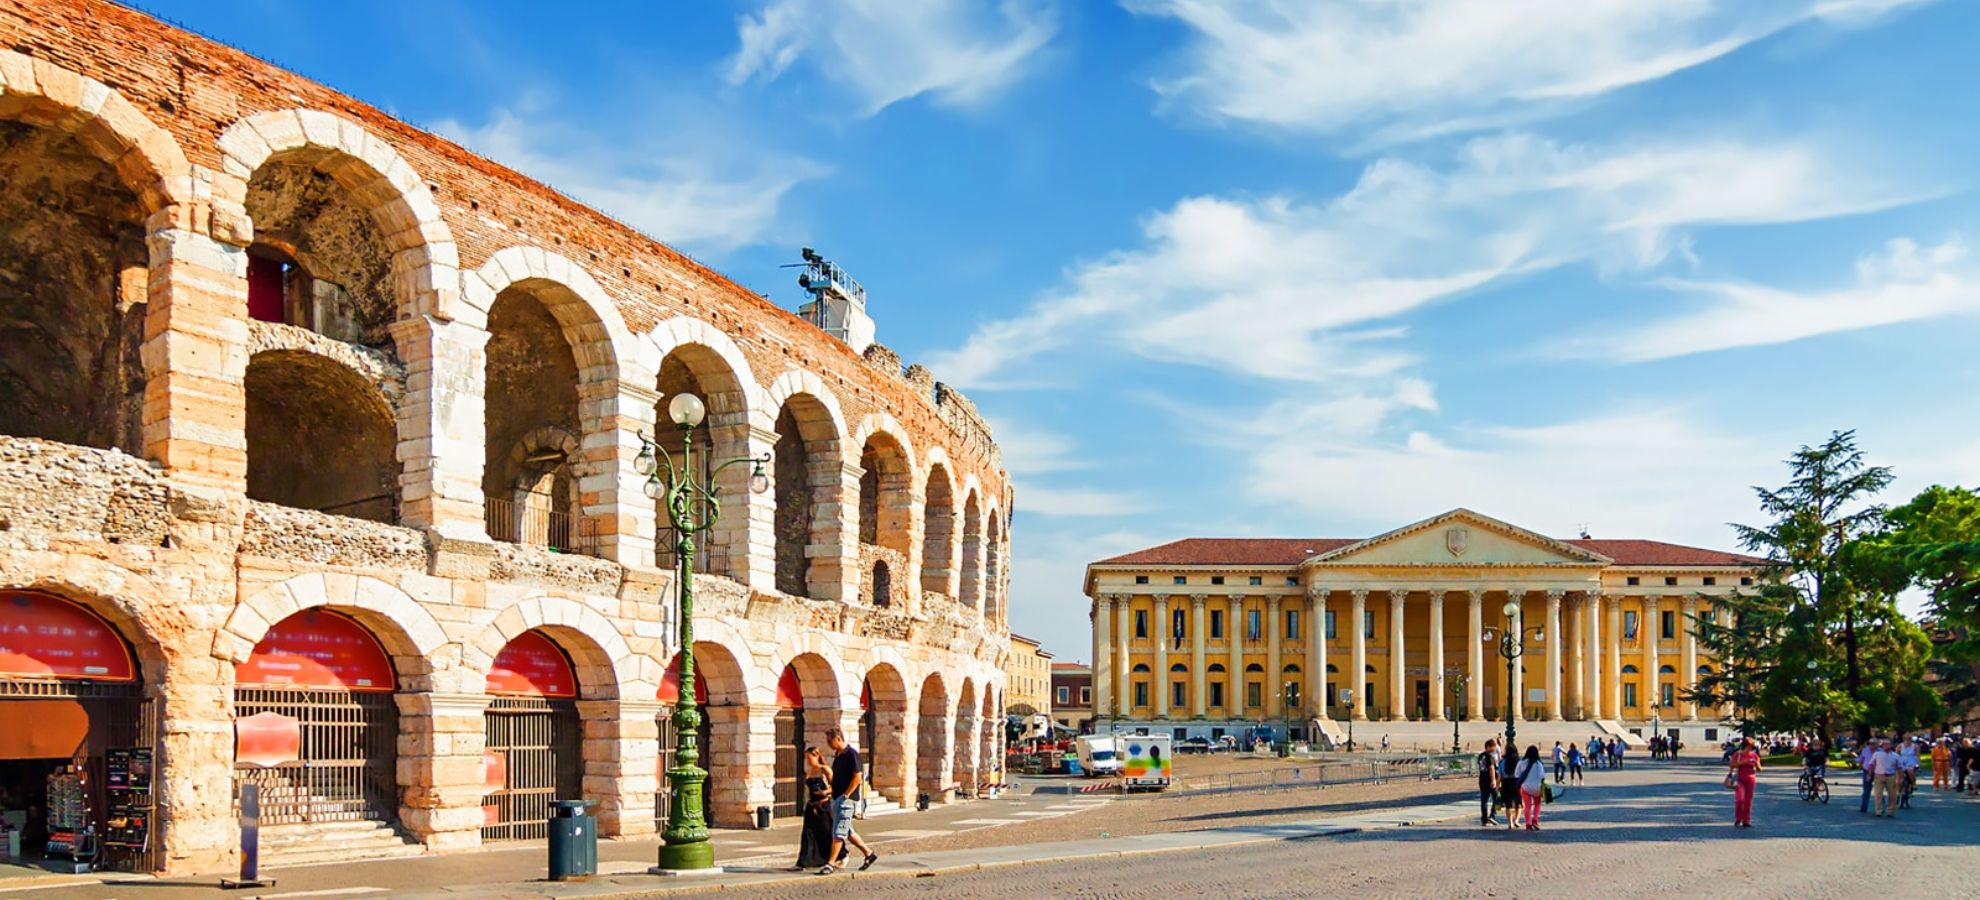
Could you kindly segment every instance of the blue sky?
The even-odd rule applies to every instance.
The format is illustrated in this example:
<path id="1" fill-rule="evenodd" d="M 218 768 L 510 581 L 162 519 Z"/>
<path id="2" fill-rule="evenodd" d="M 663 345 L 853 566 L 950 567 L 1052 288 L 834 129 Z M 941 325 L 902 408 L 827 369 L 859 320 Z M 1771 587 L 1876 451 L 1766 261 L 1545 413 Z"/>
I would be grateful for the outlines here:
<path id="1" fill-rule="evenodd" d="M 881 341 L 967 391 L 992 420 L 1018 487 L 1012 624 L 1067 658 L 1085 658 L 1084 563 L 1125 550 L 1195 535 L 1364 536 L 1460 505 L 1556 535 L 1651 538 L 1729 548 L 1728 522 L 1755 518 L 1749 485 L 1778 483 L 1786 453 L 1844 427 L 1900 475 L 1893 503 L 1932 482 L 1980 484 L 1980 332 L 1979 93 L 1971 90 L 1980 5 L 1949 0 L 1484 0 L 1282 3 L 1263 0 L 748 0 L 732 3 L 215 2 L 151 3 L 149 9 L 438 131 L 673 243 L 787 306 L 802 300 L 783 264 L 806 244 L 841 262 L 867 286 Z"/>

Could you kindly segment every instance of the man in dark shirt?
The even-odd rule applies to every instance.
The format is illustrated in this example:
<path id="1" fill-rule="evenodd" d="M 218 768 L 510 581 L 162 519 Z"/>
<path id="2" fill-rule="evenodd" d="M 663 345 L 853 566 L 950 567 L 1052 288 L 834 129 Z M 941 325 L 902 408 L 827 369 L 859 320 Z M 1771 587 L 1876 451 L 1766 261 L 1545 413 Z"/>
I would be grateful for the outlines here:
<path id="1" fill-rule="evenodd" d="M 1494 824 L 1494 805 L 1499 793 L 1499 756 L 1496 749 L 1496 741 L 1488 739 L 1482 752 L 1477 757 L 1478 785 L 1482 827 Z"/>
<path id="2" fill-rule="evenodd" d="M 833 837 L 828 857 L 830 861 L 819 870 L 821 875 L 833 874 L 849 844 L 865 854 L 860 870 L 870 868 L 880 857 L 854 832 L 852 824 L 859 802 L 864 781 L 860 755 L 847 741 L 841 728 L 834 727 L 827 730 L 827 744 L 834 752 L 831 780 L 832 798 L 830 802 Z"/>

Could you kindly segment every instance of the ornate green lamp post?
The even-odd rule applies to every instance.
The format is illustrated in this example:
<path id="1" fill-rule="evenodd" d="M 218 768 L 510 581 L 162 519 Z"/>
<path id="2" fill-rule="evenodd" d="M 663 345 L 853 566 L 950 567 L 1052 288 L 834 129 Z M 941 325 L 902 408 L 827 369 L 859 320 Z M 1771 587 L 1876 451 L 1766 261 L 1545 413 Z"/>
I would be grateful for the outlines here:
<path id="1" fill-rule="evenodd" d="M 1462 753 L 1459 727 L 1462 717 L 1464 692 L 1470 676 L 1463 674 L 1462 669 L 1457 667 L 1446 667 L 1445 676 L 1450 686 L 1452 697 L 1450 713 L 1453 725 L 1453 737 L 1452 754 Z"/>
<path id="2" fill-rule="evenodd" d="M 677 564 L 679 641 L 679 697 L 671 720 L 678 740 L 674 763 L 665 773 L 670 787 L 667 824 L 662 833 L 665 842 L 658 852 L 658 868 L 669 870 L 707 869 L 713 866 L 713 851 L 702 812 L 702 799 L 708 772 L 698 766 L 697 733 L 703 717 L 695 701 L 692 583 L 696 535 L 713 527 L 719 518 L 721 504 L 714 490 L 718 474 L 734 464 L 754 464 L 749 486 L 753 493 L 762 494 L 771 486 L 764 468 L 771 455 L 725 461 L 705 477 L 697 475 L 693 457 L 693 432 L 703 421 L 707 410 L 701 398 L 685 393 L 674 395 L 668 406 L 669 418 L 683 429 L 682 450 L 679 459 L 641 433 L 641 449 L 633 465 L 647 480 L 643 491 L 658 502 L 658 511 L 672 533 Z"/>
<path id="3" fill-rule="evenodd" d="M 1522 628 L 1519 617 L 1521 612 L 1518 602 L 1509 600 L 1501 609 L 1507 623 L 1499 639 L 1498 653 L 1506 660 L 1507 669 L 1506 682 L 1509 703 L 1504 708 L 1505 724 L 1505 740 L 1508 755 L 1513 754 L 1515 749 L 1515 711 L 1522 698 L 1511 696 L 1515 679 L 1515 668 L 1524 651 L 1522 640 L 1525 634 L 1530 633 L 1534 641 L 1545 641 L 1545 635 L 1542 627 Z M 1493 640 L 1491 633 L 1488 629 L 1481 638 L 1488 643 Z"/>

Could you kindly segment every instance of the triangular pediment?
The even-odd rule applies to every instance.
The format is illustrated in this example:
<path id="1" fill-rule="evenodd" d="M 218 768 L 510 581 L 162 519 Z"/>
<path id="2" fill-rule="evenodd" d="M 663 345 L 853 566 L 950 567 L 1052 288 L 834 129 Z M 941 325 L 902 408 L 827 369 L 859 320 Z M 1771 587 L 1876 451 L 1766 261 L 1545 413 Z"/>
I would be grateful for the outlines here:
<path id="1" fill-rule="evenodd" d="M 1460 508 L 1307 559 L 1309 565 L 1340 566 L 1469 566 L 1604 566 L 1612 562 L 1608 557 L 1466 509 Z"/>

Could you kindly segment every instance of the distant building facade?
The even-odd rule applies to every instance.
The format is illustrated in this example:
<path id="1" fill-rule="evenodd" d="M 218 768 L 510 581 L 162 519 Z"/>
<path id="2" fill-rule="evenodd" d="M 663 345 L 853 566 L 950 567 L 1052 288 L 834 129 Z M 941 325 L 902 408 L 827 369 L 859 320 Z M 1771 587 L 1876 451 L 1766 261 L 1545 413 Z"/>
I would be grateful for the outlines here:
<path id="1" fill-rule="evenodd" d="M 1684 690 L 1715 665 L 1693 638 L 1692 618 L 1719 615 L 1718 599 L 1754 580 L 1762 559 L 1647 540 L 1555 539 L 1460 508 L 1366 540 L 1344 539 L 1186 539 L 1092 563 L 1083 588 L 1092 601 L 1094 655 L 1092 712 L 1100 728 L 1169 730 L 1180 737 L 1218 737 L 1284 721 L 1296 739 L 1341 720 L 1419 721 L 1602 720 L 1643 733 L 1648 725 L 1718 725 L 1719 713 L 1684 701 Z M 1509 674 L 1497 646 L 1509 623 L 1529 631 L 1519 666 Z"/>
<path id="2" fill-rule="evenodd" d="M 1053 704 L 1053 720 L 1061 726 L 1083 733 L 1091 730 L 1093 719 L 1093 671 L 1090 666 L 1078 663 L 1053 663 L 1051 667 L 1051 685 Z"/>
<path id="3" fill-rule="evenodd" d="M 1039 641 L 1015 634 L 1010 634 L 1010 653 L 1006 656 L 1005 671 L 1007 680 L 1006 711 L 1009 715 L 1027 716 L 1037 713 L 1051 714 L 1053 708 L 1051 693 L 1051 652 L 1044 650 Z"/>

